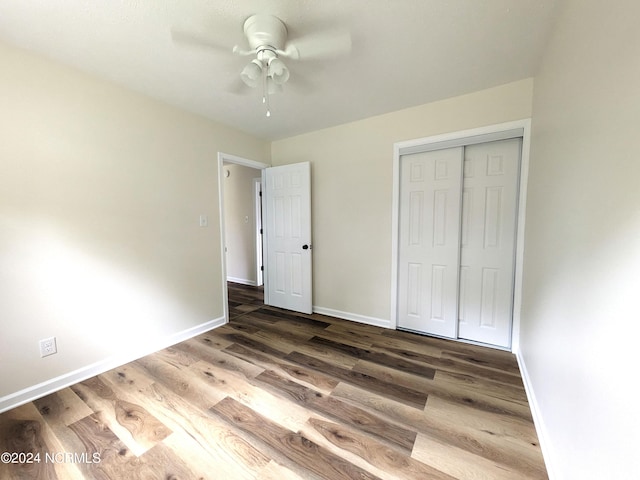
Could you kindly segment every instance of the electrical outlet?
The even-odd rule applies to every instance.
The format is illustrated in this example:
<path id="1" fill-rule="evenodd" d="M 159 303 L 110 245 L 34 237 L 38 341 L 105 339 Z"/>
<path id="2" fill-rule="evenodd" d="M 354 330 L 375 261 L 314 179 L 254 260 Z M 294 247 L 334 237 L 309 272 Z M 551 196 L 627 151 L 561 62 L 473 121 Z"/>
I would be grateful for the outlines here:
<path id="1" fill-rule="evenodd" d="M 45 357 L 57 353 L 56 339 L 54 336 L 49 338 L 40 340 L 39 344 L 41 357 Z"/>

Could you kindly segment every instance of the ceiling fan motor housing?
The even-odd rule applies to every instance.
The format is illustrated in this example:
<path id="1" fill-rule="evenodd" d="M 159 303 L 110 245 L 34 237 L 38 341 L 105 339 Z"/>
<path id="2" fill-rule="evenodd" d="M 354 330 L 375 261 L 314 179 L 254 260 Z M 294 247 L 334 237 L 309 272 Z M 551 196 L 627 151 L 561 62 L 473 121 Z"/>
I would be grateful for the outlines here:
<path id="1" fill-rule="evenodd" d="M 274 50 L 284 50 L 287 36 L 287 30 L 285 24 L 278 18 L 271 15 L 257 14 L 247 18 L 244 24 L 244 31 L 251 49 L 258 51 L 265 49 Z"/>

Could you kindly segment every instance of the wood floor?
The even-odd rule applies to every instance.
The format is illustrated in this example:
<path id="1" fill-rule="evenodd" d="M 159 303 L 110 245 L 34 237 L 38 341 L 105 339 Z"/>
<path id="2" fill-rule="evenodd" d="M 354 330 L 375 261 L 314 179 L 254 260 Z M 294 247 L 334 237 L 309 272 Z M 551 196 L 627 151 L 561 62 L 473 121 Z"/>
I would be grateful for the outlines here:
<path id="1" fill-rule="evenodd" d="M 229 324 L 0 415 L 0 453 L 7 452 L 0 463 L 0 479 L 12 479 L 213 479 L 333 479 L 543 479 L 547 476 L 516 361 L 510 353 L 358 324 L 319 315 L 299 315 L 263 306 L 259 289 L 230 284 L 230 320 Z"/>

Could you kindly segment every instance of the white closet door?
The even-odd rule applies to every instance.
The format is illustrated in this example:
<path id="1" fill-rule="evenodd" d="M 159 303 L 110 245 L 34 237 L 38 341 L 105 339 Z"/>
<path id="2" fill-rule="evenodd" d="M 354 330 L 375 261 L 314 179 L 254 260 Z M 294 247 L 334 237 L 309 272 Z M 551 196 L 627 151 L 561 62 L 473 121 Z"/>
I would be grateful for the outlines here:
<path id="1" fill-rule="evenodd" d="M 498 141 L 465 147 L 463 176 L 461 245 L 460 264 L 459 323 L 458 337 L 504 347 L 510 347 L 513 300 L 515 245 L 519 168 L 521 149 L 521 138 Z"/>
<path id="2" fill-rule="evenodd" d="M 453 338 L 457 335 L 457 301 L 459 262 L 461 194 L 463 147 L 408 155 L 401 157 L 399 257 L 398 302 L 398 327 Z"/>

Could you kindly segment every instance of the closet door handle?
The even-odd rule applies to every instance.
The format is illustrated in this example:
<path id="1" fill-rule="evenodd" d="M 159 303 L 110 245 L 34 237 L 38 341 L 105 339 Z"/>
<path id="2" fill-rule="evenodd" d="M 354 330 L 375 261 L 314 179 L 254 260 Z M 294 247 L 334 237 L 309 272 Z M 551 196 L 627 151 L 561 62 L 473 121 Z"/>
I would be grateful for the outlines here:
<path id="1" fill-rule="evenodd" d="M 307 250 L 311 248 L 311 246 L 306 244 L 302 246 L 302 248 L 303 250 Z"/>

